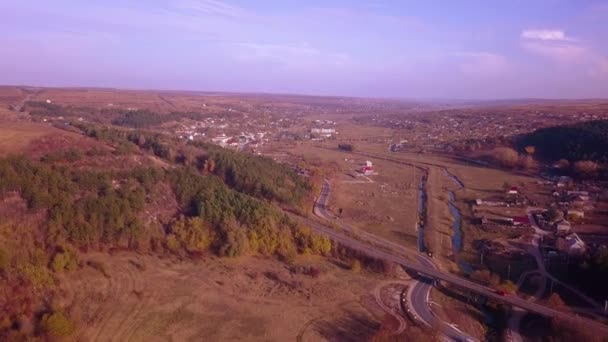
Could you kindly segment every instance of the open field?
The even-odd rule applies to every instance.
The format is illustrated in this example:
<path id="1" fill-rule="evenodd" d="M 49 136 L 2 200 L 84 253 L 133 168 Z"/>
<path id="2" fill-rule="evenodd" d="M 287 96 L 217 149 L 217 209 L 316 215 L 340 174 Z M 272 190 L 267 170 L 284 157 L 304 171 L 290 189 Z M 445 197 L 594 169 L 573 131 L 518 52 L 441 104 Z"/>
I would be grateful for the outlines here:
<path id="1" fill-rule="evenodd" d="M 330 210 L 341 219 L 344 223 L 416 249 L 417 234 L 416 230 L 418 198 L 418 185 L 422 173 L 415 168 L 384 161 L 316 147 L 308 144 L 299 144 L 288 152 L 295 155 L 301 155 L 308 160 L 317 160 L 327 163 L 334 163 L 338 169 L 332 178 L 332 191 L 330 199 Z M 362 177 L 357 171 L 366 160 L 372 161 L 377 174 Z"/>
<path id="2" fill-rule="evenodd" d="M 207 259 L 203 262 L 189 262 L 123 253 L 111 256 L 106 254 L 90 254 L 85 258 L 104 265 L 106 277 L 99 271 L 87 266 L 75 275 L 62 278 L 62 296 L 60 300 L 79 321 L 77 335 L 82 339 L 92 341 L 117 340 L 208 340 L 307 341 L 330 340 L 358 340 L 374 333 L 381 319 L 374 316 L 374 303 L 369 293 L 374 286 L 374 278 L 355 274 L 321 258 L 303 257 L 296 264 L 319 267 L 321 274 L 316 278 L 302 274 L 294 274 L 283 264 L 269 259 L 251 258 L 227 259 Z"/>
<path id="3" fill-rule="evenodd" d="M 42 137 L 52 135 L 64 134 L 64 132 L 46 125 L 26 123 L 6 122 L 0 122 L 0 154 L 15 153 L 23 150 L 33 141 Z"/>

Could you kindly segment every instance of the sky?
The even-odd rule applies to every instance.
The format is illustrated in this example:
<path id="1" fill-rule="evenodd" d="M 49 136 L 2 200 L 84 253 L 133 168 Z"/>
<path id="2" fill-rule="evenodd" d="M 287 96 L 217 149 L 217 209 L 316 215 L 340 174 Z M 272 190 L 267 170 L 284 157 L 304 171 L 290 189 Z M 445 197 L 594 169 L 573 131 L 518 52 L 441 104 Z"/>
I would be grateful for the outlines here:
<path id="1" fill-rule="evenodd" d="M 46 86 L 84 86 L 149 89 L 287 93 L 417 99 L 599 98 L 608 98 L 608 0 L 384 0 L 305 0 L 85 0 L 0 0 L 0 84 Z"/>

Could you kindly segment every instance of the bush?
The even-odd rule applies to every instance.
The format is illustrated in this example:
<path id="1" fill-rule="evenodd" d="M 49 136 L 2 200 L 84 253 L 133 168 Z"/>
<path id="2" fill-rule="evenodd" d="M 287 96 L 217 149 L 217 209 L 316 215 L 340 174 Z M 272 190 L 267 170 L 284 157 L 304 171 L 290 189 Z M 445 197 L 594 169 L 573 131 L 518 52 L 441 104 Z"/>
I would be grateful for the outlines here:
<path id="1" fill-rule="evenodd" d="M 221 245 L 219 249 L 219 254 L 222 256 L 234 257 L 246 254 L 249 250 L 249 243 L 245 228 L 241 226 L 234 220 L 230 220 L 220 228 L 223 237 Z"/>
<path id="2" fill-rule="evenodd" d="M 53 258 L 51 263 L 51 267 L 55 272 L 70 271 L 75 270 L 78 266 L 78 255 L 76 251 L 70 248 L 64 248 L 63 251 L 57 252 Z"/>
<path id="3" fill-rule="evenodd" d="M 180 250 L 180 244 L 177 239 L 177 237 L 173 234 L 169 234 L 167 237 L 166 242 L 166 246 L 171 252 L 176 253 Z"/>
<path id="4" fill-rule="evenodd" d="M 75 330 L 75 325 L 66 315 L 61 312 L 52 312 L 54 313 L 45 314 L 42 318 L 40 323 L 42 331 L 50 336 L 55 337 L 66 337 L 71 335 Z"/>
<path id="5" fill-rule="evenodd" d="M 514 149 L 506 147 L 498 147 L 493 150 L 491 155 L 497 163 L 498 162 L 501 166 L 512 168 L 518 165 L 519 161 L 519 154 Z"/>
<path id="6" fill-rule="evenodd" d="M 585 176 L 591 175 L 597 173 L 599 169 L 599 165 L 592 161 L 586 160 L 584 161 L 577 161 L 574 165 L 574 170 L 577 174 Z"/>
<path id="7" fill-rule="evenodd" d="M 357 259 L 353 259 L 351 262 L 350 268 L 353 272 L 358 273 L 360 273 L 362 268 L 361 266 L 361 262 Z"/>
<path id="8" fill-rule="evenodd" d="M 353 152 L 354 150 L 354 146 L 351 144 L 339 144 L 338 146 L 339 150 L 347 152 Z"/>
<path id="9" fill-rule="evenodd" d="M 20 270 L 21 275 L 31 283 L 35 287 L 46 287 L 54 285 L 54 279 L 46 266 L 37 266 L 30 264 L 28 264 L 21 267 Z"/>
<path id="10" fill-rule="evenodd" d="M 294 235 L 296 243 L 300 251 L 305 254 L 312 253 L 310 254 L 328 255 L 331 251 L 332 245 L 331 241 L 328 237 L 313 233 L 309 227 L 298 227 L 296 230 Z"/>

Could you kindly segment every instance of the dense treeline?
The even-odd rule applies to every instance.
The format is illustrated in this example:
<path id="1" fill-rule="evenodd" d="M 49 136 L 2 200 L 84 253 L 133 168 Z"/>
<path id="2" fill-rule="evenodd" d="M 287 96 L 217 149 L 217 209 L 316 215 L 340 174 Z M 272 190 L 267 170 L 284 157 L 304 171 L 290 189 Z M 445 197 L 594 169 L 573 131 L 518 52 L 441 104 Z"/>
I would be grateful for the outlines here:
<path id="1" fill-rule="evenodd" d="M 212 161 L 210 171 L 219 176 L 230 186 L 238 191 L 247 193 L 253 196 L 299 207 L 311 191 L 311 184 L 303 178 L 298 176 L 293 169 L 288 166 L 278 163 L 269 158 L 240 153 L 207 144 L 197 144 L 207 150 L 207 159 Z"/>
<path id="2" fill-rule="evenodd" d="M 79 129 L 85 134 L 90 137 L 109 142 L 113 144 L 117 147 L 118 152 L 125 153 L 133 152 L 136 148 L 140 148 L 168 161 L 173 162 L 175 157 L 175 149 L 171 145 L 175 142 L 170 139 L 160 134 L 156 133 L 140 131 L 130 131 L 84 124 L 75 124 L 74 126 Z"/>
<path id="3" fill-rule="evenodd" d="M 107 108 L 99 109 L 87 107 L 75 106 L 66 106 L 44 101 L 27 101 L 22 111 L 27 110 L 32 116 L 39 117 L 43 117 L 56 118 L 60 117 L 69 118 L 83 117 L 90 121 L 109 123 L 120 126 L 135 128 L 149 128 L 161 125 L 168 122 L 177 121 L 184 119 L 199 120 L 203 117 L 200 113 L 188 112 L 182 112 L 160 113 L 145 109 L 131 110 L 119 108 Z"/>
<path id="4" fill-rule="evenodd" d="M 43 101 L 27 101 L 23 109 L 27 108 L 31 115 L 40 116 L 66 116 L 70 113 L 67 109 L 62 106 L 56 104 L 50 103 Z"/>
<path id="5" fill-rule="evenodd" d="M 113 175 L 108 172 L 75 171 L 64 168 L 58 168 L 45 164 L 35 163 L 22 157 L 11 157 L 0 161 L 0 197 L 10 191 L 16 191 L 22 196 L 30 209 L 46 209 L 48 217 L 46 228 L 46 241 L 51 245 L 58 245 L 68 241 L 82 247 L 91 247 L 101 243 L 114 243 L 124 239 L 131 241 L 141 232 L 142 227 L 136 215 L 143 208 L 145 201 L 145 189 L 134 179 L 117 189 L 112 186 Z"/>
<path id="6" fill-rule="evenodd" d="M 565 159 L 571 162 L 581 160 L 589 160 L 604 163 L 608 163 L 608 120 L 598 120 L 594 121 L 584 122 L 572 125 L 543 128 L 517 138 L 516 143 L 519 149 L 523 150 L 527 146 L 534 146 L 536 150 L 535 156 L 548 161 L 556 161 L 561 159 Z"/>
<path id="7" fill-rule="evenodd" d="M 148 127 L 157 126 L 163 123 L 173 120 L 173 118 L 168 115 L 163 115 L 153 112 L 146 110 L 138 110 L 134 111 L 129 111 L 120 116 L 112 121 L 112 124 L 136 128 L 144 128 Z"/>
<path id="8" fill-rule="evenodd" d="M 235 256 L 250 253 L 259 253 L 267 255 L 278 255 L 286 259 L 292 258 L 297 252 L 298 247 L 302 251 L 308 247 L 317 252 L 327 253 L 332 246 L 326 238 L 316 237 L 310 241 L 298 240 L 294 238 L 301 229 L 285 215 L 266 202 L 228 188 L 216 177 L 203 176 L 191 167 L 172 171 L 168 174 L 182 208 L 187 208 L 187 216 L 200 218 L 202 221 L 179 219 L 171 228 L 176 240 L 180 236 L 179 232 L 186 226 L 195 227 L 192 231 L 196 230 L 198 238 L 179 239 L 182 245 L 186 246 L 212 246 L 219 255 Z M 312 248 L 319 243 L 329 247 L 323 248 Z M 202 222 L 209 223 L 206 227 Z"/>
<path id="9" fill-rule="evenodd" d="M 297 175 L 293 169 L 286 165 L 278 163 L 269 158 L 228 150 L 211 144 L 196 142 L 186 146 L 179 146 L 177 141 L 161 134 L 138 130 L 134 131 L 129 131 L 83 124 L 74 125 L 90 137 L 110 142 L 119 147 L 119 150 L 130 152 L 135 148 L 139 148 L 149 152 L 172 163 L 176 162 L 197 168 L 203 172 L 217 175 L 229 186 L 238 191 L 246 193 L 254 197 L 276 202 L 297 208 L 303 207 L 306 200 L 312 196 L 312 187 L 309 181 Z"/>
<path id="10" fill-rule="evenodd" d="M 140 220 L 141 212 L 146 202 L 146 196 L 157 182 L 168 182 L 172 186 L 183 211 L 184 219 L 179 220 L 169 229 L 172 238 L 181 244 L 184 250 L 191 251 L 193 245 L 211 247 L 219 254 L 234 256 L 249 253 L 276 254 L 286 258 L 294 256 L 298 247 L 319 251 L 317 240 L 296 243 L 295 237 L 299 227 L 269 203 L 227 187 L 218 177 L 202 175 L 196 168 L 185 167 L 164 171 L 153 168 L 141 168 L 122 173 L 83 171 L 34 162 L 22 157 L 12 157 L 0 160 L 0 197 L 11 191 L 19 192 L 31 209 L 47 209 L 48 220 L 45 229 L 47 243 L 54 245 L 70 243 L 83 248 L 95 247 L 101 244 L 118 244 L 136 248 L 142 241 L 144 228 Z M 206 243 L 192 242 L 192 234 L 198 234 Z M 193 221 L 194 216 L 202 221 Z M 207 248 L 198 248 L 199 253 Z"/>
<path id="11" fill-rule="evenodd" d="M 200 119 L 201 114 L 195 113 L 174 112 L 167 114 L 162 114 L 147 110 L 123 111 L 119 111 L 120 115 L 112 121 L 112 124 L 120 126 L 135 128 L 148 128 L 161 125 L 161 124 L 173 121 L 178 121 L 185 118 L 191 119 L 193 120 Z"/>

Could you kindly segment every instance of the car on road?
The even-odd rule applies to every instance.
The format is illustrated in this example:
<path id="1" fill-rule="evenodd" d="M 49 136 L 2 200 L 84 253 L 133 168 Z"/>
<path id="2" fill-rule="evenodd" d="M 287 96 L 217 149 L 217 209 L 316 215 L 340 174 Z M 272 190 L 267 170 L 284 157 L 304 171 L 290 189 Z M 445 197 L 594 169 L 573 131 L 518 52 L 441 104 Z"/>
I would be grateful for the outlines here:
<path id="1" fill-rule="evenodd" d="M 503 296 L 507 294 L 502 290 L 495 290 L 494 292 L 499 295 Z"/>

